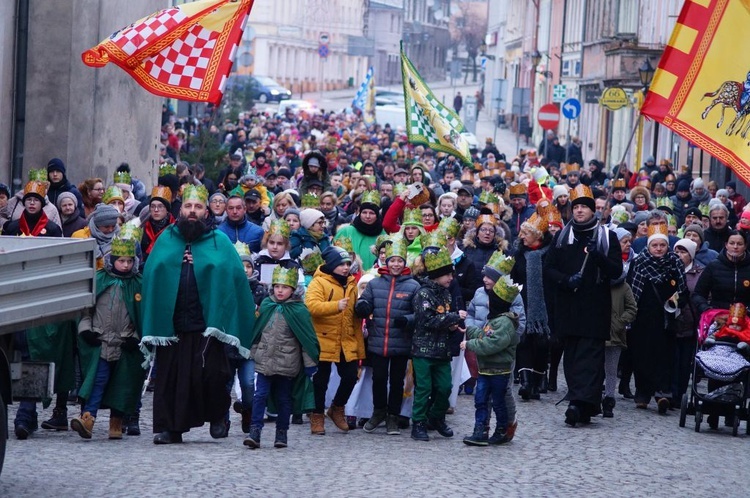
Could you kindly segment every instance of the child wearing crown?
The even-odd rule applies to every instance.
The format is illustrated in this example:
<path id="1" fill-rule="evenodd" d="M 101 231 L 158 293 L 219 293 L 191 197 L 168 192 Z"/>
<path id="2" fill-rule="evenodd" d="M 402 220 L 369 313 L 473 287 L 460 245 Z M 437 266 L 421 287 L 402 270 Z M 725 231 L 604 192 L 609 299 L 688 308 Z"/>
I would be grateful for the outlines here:
<path id="1" fill-rule="evenodd" d="M 135 413 L 140 397 L 140 392 L 146 372 L 141 366 L 144 358 L 139 349 L 141 330 L 140 314 L 141 284 L 136 255 L 139 237 L 125 239 L 118 237 L 113 239 L 111 251 L 103 269 L 97 272 L 96 283 L 97 298 L 95 308 L 85 313 L 78 326 L 79 336 L 78 344 L 83 380 L 78 396 L 82 399 L 81 416 L 71 420 L 70 427 L 85 439 L 91 439 L 99 407 L 104 406 L 110 407 L 109 439 L 122 439 L 122 418 Z"/>
<path id="2" fill-rule="evenodd" d="M 252 449 L 259 448 L 264 416 L 272 389 L 277 415 L 274 447 L 284 449 L 287 445 L 287 433 L 291 412 L 303 413 L 311 411 L 315 405 L 311 395 L 304 397 L 304 393 L 312 393 L 311 378 L 316 372 L 320 349 L 309 311 L 298 295 L 298 269 L 278 266 L 273 270 L 272 283 L 272 294 L 262 302 L 253 332 L 251 356 L 255 361 L 256 382 L 250 431 L 243 444 Z"/>
<path id="3" fill-rule="evenodd" d="M 488 294 L 489 302 L 488 322 L 483 328 L 475 327 L 467 327 L 466 338 L 461 344 L 461 349 L 476 352 L 479 370 L 475 396 L 475 425 L 472 435 L 463 439 L 465 444 L 475 446 L 486 446 L 490 444 L 502 444 L 511 440 L 505 435 L 509 422 L 507 414 L 505 395 L 512 370 L 518 339 L 516 332 L 519 316 L 510 311 L 512 304 L 522 287 L 514 283 L 506 274 L 499 279 Z M 484 431 L 488 420 L 488 402 L 490 398 L 497 420 L 497 424 L 493 435 L 488 438 Z"/>

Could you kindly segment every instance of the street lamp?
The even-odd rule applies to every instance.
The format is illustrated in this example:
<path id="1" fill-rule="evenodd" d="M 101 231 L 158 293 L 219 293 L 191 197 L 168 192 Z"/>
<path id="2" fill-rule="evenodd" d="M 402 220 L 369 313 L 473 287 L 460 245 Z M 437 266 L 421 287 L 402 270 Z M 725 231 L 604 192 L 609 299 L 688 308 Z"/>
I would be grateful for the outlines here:
<path id="1" fill-rule="evenodd" d="M 542 54 L 537 50 L 536 50 L 531 54 L 530 58 L 531 57 L 532 66 L 536 72 L 536 67 L 539 65 L 542 59 Z"/>
<path id="2" fill-rule="evenodd" d="M 638 111 L 640 111 L 643 101 L 654 76 L 655 70 L 651 64 L 649 58 L 647 57 L 638 69 L 640 81 L 643 88 L 642 94 L 638 100 Z M 638 112 L 637 131 L 637 139 L 635 155 L 636 165 L 634 169 L 637 173 L 641 166 L 643 147 L 644 120 L 643 115 Z"/>
<path id="3" fill-rule="evenodd" d="M 652 66 L 648 57 L 643 62 L 638 69 L 640 80 L 644 88 L 648 88 L 652 81 L 654 74 L 655 70 Z"/>

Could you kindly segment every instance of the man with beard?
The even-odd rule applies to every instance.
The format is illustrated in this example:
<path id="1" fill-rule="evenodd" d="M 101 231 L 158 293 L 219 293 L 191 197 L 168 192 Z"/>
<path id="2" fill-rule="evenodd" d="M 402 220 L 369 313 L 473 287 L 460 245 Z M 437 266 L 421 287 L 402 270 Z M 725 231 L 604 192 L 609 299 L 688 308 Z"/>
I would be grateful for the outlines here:
<path id="1" fill-rule="evenodd" d="M 47 173 L 50 184 L 47 191 L 47 197 L 52 204 L 56 205 L 59 194 L 63 192 L 71 192 L 76 196 L 79 213 L 84 213 L 83 199 L 77 188 L 66 178 L 66 167 L 62 160 L 58 158 L 52 158 L 47 165 Z"/>
<path id="2" fill-rule="evenodd" d="M 249 358 L 249 335 L 254 325 L 253 300 L 241 260 L 229 239 L 206 223 L 208 193 L 204 186 L 185 187 L 179 219 L 158 238 L 144 272 L 142 296 L 143 326 L 143 345 L 154 348 L 158 361 L 158 374 L 155 381 L 153 412 L 154 444 L 182 443 L 182 433 L 209 422 L 211 438 L 226 437 L 228 429 L 224 416 L 231 400 L 226 387 L 231 378 L 225 345 L 237 350 L 233 353 Z"/>
<path id="3" fill-rule="evenodd" d="M 590 189 L 582 185 L 569 192 L 573 211 L 572 219 L 553 239 L 544 264 L 544 276 L 553 287 L 554 303 L 554 332 L 564 343 L 564 371 L 568 387 L 566 399 L 570 402 L 565 414 L 565 423 L 573 427 L 579 423 L 588 424 L 591 418 L 601 412 L 601 400 L 604 377 L 605 343 L 610 338 L 611 310 L 610 280 L 619 277 L 623 271 L 620 246 L 616 235 L 600 225 L 595 213 L 595 201 Z"/>

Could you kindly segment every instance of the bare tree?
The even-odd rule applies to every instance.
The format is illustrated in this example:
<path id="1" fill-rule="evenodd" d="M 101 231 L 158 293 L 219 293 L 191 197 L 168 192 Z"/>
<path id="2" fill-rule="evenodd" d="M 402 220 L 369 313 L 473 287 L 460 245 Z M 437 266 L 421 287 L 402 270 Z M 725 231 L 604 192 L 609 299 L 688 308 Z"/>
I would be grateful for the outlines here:
<path id="1" fill-rule="evenodd" d="M 485 39 L 488 26 L 488 3 L 485 1 L 461 1 L 457 3 L 458 8 L 458 12 L 451 16 L 450 24 L 449 28 L 452 41 L 457 46 L 463 45 L 472 64 L 473 82 L 477 82 L 477 66 L 476 59 L 479 54 L 479 50 Z M 467 72 L 464 82 L 469 77 Z"/>

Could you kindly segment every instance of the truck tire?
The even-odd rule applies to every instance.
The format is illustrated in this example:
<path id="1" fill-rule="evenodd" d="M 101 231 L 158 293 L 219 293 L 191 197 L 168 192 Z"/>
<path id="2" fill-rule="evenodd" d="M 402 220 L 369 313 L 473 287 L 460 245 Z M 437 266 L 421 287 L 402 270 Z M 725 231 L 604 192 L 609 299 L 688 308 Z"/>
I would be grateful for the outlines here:
<path id="1" fill-rule="evenodd" d="M 0 475 L 2 472 L 4 461 L 7 443 L 8 434 L 7 411 L 7 407 L 2 397 L 2 394 L 0 394 Z"/>

